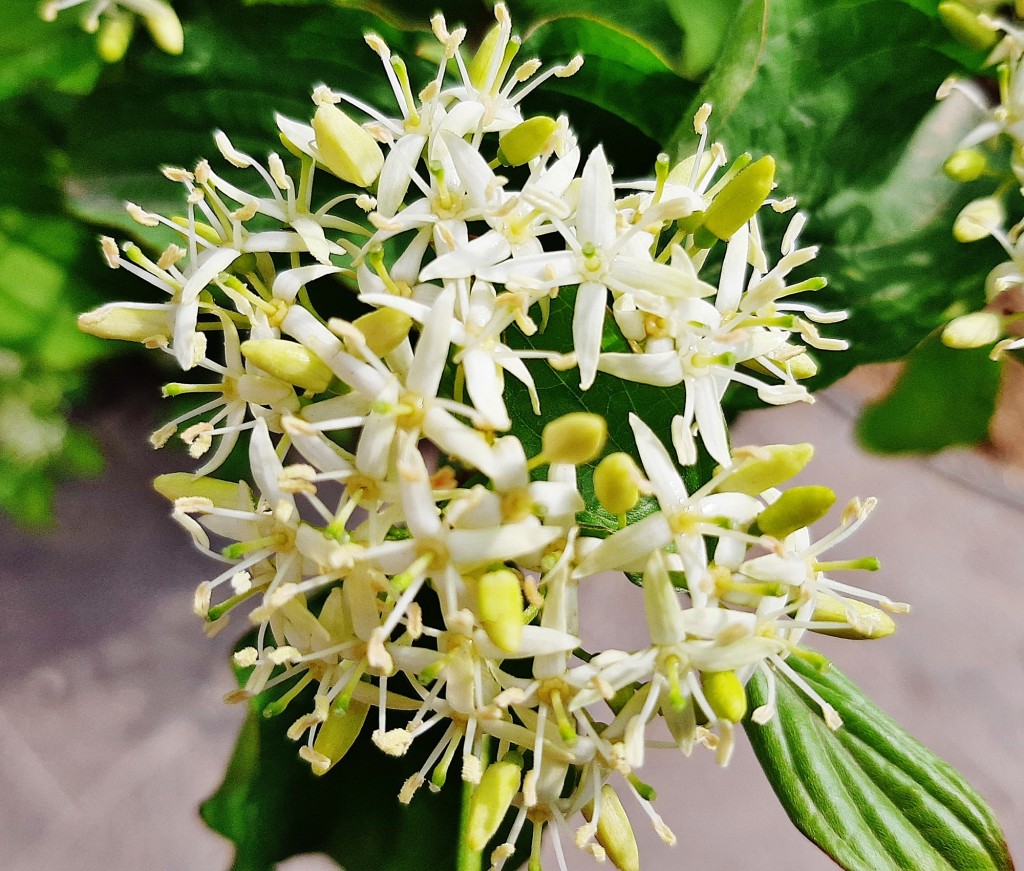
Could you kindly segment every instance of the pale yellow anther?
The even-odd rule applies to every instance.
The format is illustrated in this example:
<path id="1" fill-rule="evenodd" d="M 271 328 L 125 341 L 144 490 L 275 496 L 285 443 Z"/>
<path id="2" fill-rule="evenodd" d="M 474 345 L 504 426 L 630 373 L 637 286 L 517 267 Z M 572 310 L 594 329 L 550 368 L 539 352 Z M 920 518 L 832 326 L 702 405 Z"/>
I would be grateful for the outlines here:
<path id="1" fill-rule="evenodd" d="M 576 55 L 565 65 L 555 70 L 554 75 L 557 78 L 566 78 L 575 75 L 582 67 L 584 63 L 584 57 L 581 55 Z"/>
<path id="2" fill-rule="evenodd" d="M 112 238 L 104 235 L 100 240 L 101 251 L 108 266 L 113 269 L 120 269 L 120 253 L 116 241 Z"/>
<path id="3" fill-rule="evenodd" d="M 233 592 L 237 595 L 242 595 L 252 589 L 252 575 L 247 571 L 241 571 L 232 575 L 230 582 Z"/>
<path id="4" fill-rule="evenodd" d="M 240 484 L 203 476 L 196 477 L 186 472 L 160 474 L 153 480 L 153 486 L 157 493 L 172 501 L 190 497 L 198 497 L 206 499 L 212 506 L 228 508 L 237 508 L 239 502 Z"/>
<path id="5" fill-rule="evenodd" d="M 157 261 L 157 267 L 162 270 L 166 270 L 184 259 L 187 255 L 186 249 L 172 243 L 163 251 Z"/>
<path id="6" fill-rule="evenodd" d="M 639 871 L 640 867 L 638 846 L 628 817 L 613 787 L 606 783 L 601 790 L 600 800 L 601 804 L 596 829 L 596 839 L 614 866 L 620 871 Z M 581 812 L 589 823 L 594 817 L 594 808 L 592 803 L 585 806 Z"/>
<path id="7" fill-rule="evenodd" d="M 212 500 L 204 496 L 192 495 L 176 498 L 174 501 L 174 510 L 186 514 L 209 514 L 214 510 L 215 506 Z"/>
<path id="8" fill-rule="evenodd" d="M 604 418 L 597 414 L 585 412 L 572 412 L 554 420 L 545 426 L 542 433 L 542 455 L 545 462 L 552 463 L 565 463 L 577 465 L 591 462 L 599 455 L 605 444 L 607 437 L 607 424 Z"/>
<path id="9" fill-rule="evenodd" d="M 246 360 L 267 373 L 280 380 L 317 393 L 324 391 L 333 379 L 333 374 L 316 354 L 304 346 L 292 341 L 280 339 L 251 339 L 241 343 L 241 351 Z"/>
<path id="10" fill-rule="evenodd" d="M 954 221 L 953 234 L 957 241 L 964 243 L 976 241 L 987 237 L 1004 224 L 1006 218 L 1002 203 L 994 197 L 987 197 L 974 200 L 965 206 Z"/>
<path id="11" fill-rule="evenodd" d="M 896 625 L 890 616 L 880 609 L 859 600 L 819 593 L 816 598 L 812 620 L 816 622 L 843 624 L 835 628 L 818 628 L 814 631 L 822 634 L 850 639 L 873 639 L 886 637 L 896 632 Z"/>
<path id="12" fill-rule="evenodd" d="M 782 539 L 799 529 L 809 526 L 826 515 L 835 502 L 836 494 L 827 487 L 813 485 L 794 487 L 785 492 L 774 502 L 758 515 L 756 522 L 762 533 L 778 539 Z"/>
<path id="13" fill-rule="evenodd" d="M 484 574 L 478 579 L 477 588 L 480 622 L 491 641 L 500 649 L 507 652 L 515 652 L 521 644 L 523 631 L 523 601 L 520 577 L 510 569 L 502 568 Z"/>
<path id="14" fill-rule="evenodd" d="M 333 173 L 343 180 L 364 188 L 376 181 L 384 163 L 384 156 L 379 145 L 370 134 L 333 104 L 323 102 L 318 108 L 312 121 L 312 126 L 316 135 L 316 145 L 320 161 Z"/>
<path id="15" fill-rule="evenodd" d="M 386 42 L 377 34 L 371 32 L 364 35 L 364 40 L 367 45 L 385 61 L 389 60 L 391 56 L 390 50 Z"/>
<path id="16" fill-rule="evenodd" d="M 734 470 L 717 486 L 719 491 L 737 492 L 755 496 L 766 490 L 781 485 L 801 471 L 813 457 L 814 447 L 808 443 L 793 445 L 772 445 L 734 449 Z M 721 473 L 722 469 L 717 467 L 716 475 Z"/>
<path id="17" fill-rule="evenodd" d="M 413 742 L 413 734 L 404 728 L 396 728 L 383 732 L 376 729 L 372 735 L 372 740 L 376 747 L 388 755 L 395 757 L 404 756 Z"/>
<path id="18" fill-rule="evenodd" d="M 172 422 L 159 428 L 152 433 L 149 438 L 149 442 L 153 448 L 158 449 L 164 446 L 167 442 L 175 433 L 177 428 Z"/>
<path id="19" fill-rule="evenodd" d="M 596 468 L 594 475 L 594 491 L 599 502 L 608 512 L 616 516 L 624 514 L 634 507 L 639 498 L 642 476 L 634 460 L 625 452 L 617 452 L 604 457 Z"/>
<path id="20" fill-rule="evenodd" d="M 211 168 L 208 160 L 203 159 L 198 162 L 194 171 L 195 178 L 198 183 L 205 185 L 210 181 L 211 175 Z"/>
<path id="21" fill-rule="evenodd" d="M 326 104 L 331 105 L 335 105 L 341 102 L 341 96 L 336 93 L 325 84 L 320 84 L 315 86 L 312 92 L 312 100 L 317 107 Z"/>
<path id="22" fill-rule="evenodd" d="M 169 338 L 172 332 L 169 312 L 164 309 L 141 309 L 111 303 L 92 311 L 78 315 L 77 326 L 82 332 L 106 339 L 115 339 L 145 343 L 156 337 Z"/>
<path id="23" fill-rule="evenodd" d="M 193 610 L 196 615 L 203 618 L 207 617 L 210 608 L 212 595 L 212 586 L 207 580 L 199 584 L 195 591 L 193 599 Z"/>
<path id="24" fill-rule="evenodd" d="M 956 318 L 945 326 L 941 335 L 942 342 L 949 347 L 959 349 L 979 348 L 996 342 L 1002 334 L 1002 322 L 999 316 L 992 312 L 982 312 L 973 313 Z"/>
<path id="25" fill-rule="evenodd" d="M 168 180 L 179 183 L 190 183 L 195 180 L 193 174 L 184 168 L 167 166 L 161 168 L 161 172 Z"/>
<path id="26" fill-rule="evenodd" d="M 245 668 L 255 666 L 258 660 L 258 652 L 255 647 L 248 646 L 237 651 L 233 655 L 232 659 L 236 667 Z"/>
<path id="27" fill-rule="evenodd" d="M 747 701 L 745 689 L 734 671 L 706 672 L 702 673 L 702 687 L 706 698 L 716 716 L 728 722 L 736 723 L 743 719 L 747 709 Z"/>
<path id="28" fill-rule="evenodd" d="M 210 423 L 203 421 L 190 426 L 180 434 L 181 440 L 189 447 L 189 454 L 193 459 L 197 459 L 206 453 L 212 445 L 213 427 Z"/>
<path id="29" fill-rule="evenodd" d="M 285 665 L 297 661 L 301 656 L 300 651 L 294 647 L 285 645 L 277 648 L 268 654 L 268 659 L 276 665 Z"/>
<path id="30" fill-rule="evenodd" d="M 484 770 L 470 800 L 466 832 L 467 846 L 474 851 L 481 851 L 497 831 L 519 789 L 522 772 L 522 759 L 516 754 L 508 754 L 502 761 L 494 762 Z"/>
<path id="31" fill-rule="evenodd" d="M 147 227 L 155 227 L 159 225 L 159 220 L 157 216 L 146 211 L 136 204 L 130 201 L 125 203 L 125 209 L 129 215 L 135 222 Z"/>
<path id="32" fill-rule="evenodd" d="M 712 103 L 704 102 L 694 115 L 693 124 L 695 133 L 699 135 L 704 135 L 707 131 L 707 123 L 712 113 Z"/>

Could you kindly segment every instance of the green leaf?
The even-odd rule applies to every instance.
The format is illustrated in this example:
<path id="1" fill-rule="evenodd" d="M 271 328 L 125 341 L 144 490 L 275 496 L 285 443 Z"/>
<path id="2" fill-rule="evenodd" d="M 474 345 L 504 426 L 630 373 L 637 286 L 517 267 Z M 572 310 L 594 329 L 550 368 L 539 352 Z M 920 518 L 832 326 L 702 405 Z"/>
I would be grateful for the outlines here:
<path id="1" fill-rule="evenodd" d="M 298 715 L 312 708 L 311 690 L 298 696 L 286 712 L 269 719 L 261 712 L 274 695 L 268 692 L 252 700 L 222 784 L 200 809 L 206 824 L 235 843 L 236 852 L 232 871 L 269 871 L 290 856 L 314 852 L 327 853 L 348 871 L 404 871 L 426 867 L 442 869 L 455 867 L 460 800 L 459 783 L 451 783 L 437 795 L 422 789 L 408 806 L 398 803 L 397 795 L 406 778 L 419 769 L 432 746 L 429 739 L 415 743 L 407 755 L 399 759 L 384 755 L 369 738 L 376 721 L 372 713 L 362 733 L 345 757 L 324 776 L 317 778 L 297 755 L 298 745 L 287 738 L 285 732 Z"/>
<path id="2" fill-rule="evenodd" d="M 954 445 L 974 445 L 986 437 L 990 420 L 995 410 L 1000 384 L 1001 364 L 988 357 L 989 348 L 953 349 L 945 346 L 936 333 L 922 343 L 908 356 L 905 370 L 889 394 L 881 400 L 866 407 L 858 423 L 857 434 L 862 444 L 869 449 L 882 452 L 935 452 Z"/>
<path id="3" fill-rule="evenodd" d="M 67 93 L 82 94 L 91 89 L 103 65 L 96 53 L 95 38 L 82 32 L 76 11 L 67 12 L 52 23 L 45 22 L 39 17 L 39 0 L 4 0 L 3 26 L 0 30 L 0 101 L 45 84 Z"/>
<path id="4" fill-rule="evenodd" d="M 1012 871 L 1013 866 L 1004 837 L 990 809 L 955 770 L 909 736 L 873 704 L 833 666 L 823 673 L 794 655 L 787 663 L 842 716 L 844 725 L 833 733 L 823 722 L 815 702 L 780 676 L 777 682 L 777 712 L 763 727 L 748 720 L 744 724 L 760 764 L 792 821 L 812 841 L 848 871 Z M 758 672 L 746 686 L 752 708 L 765 704 L 767 697 L 766 679 Z"/>

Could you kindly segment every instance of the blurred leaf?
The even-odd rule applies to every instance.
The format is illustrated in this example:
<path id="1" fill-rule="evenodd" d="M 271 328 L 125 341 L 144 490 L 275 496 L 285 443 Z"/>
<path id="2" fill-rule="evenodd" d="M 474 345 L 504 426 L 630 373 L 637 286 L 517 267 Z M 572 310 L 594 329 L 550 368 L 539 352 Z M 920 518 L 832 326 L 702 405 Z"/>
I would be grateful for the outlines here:
<path id="1" fill-rule="evenodd" d="M 989 348 L 960 350 L 946 347 L 936 333 L 921 343 L 907 358 L 906 368 L 889 394 L 881 400 L 866 407 L 858 423 L 857 434 L 862 444 L 869 449 L 882 452 L 934 452 L 950 446 L 976 444 L 986 437 L 999 392 L 1001 364 L 988 358 Z"/>
<path id="2" fill-rule="evenodd" d="M 763 727 L 746 720 L 745 729 L 765 774 L 794 824 L 811 840 L 847 871 L 905 871 L 912 868 L 933 871 L 1012 871 L 1013 866 L 1004 837 L 989 807 L 954 769 L 909 736 L 833 666 L 823 673 L 794 656 L 787 662 L 826 701 L 835 707 L 845 723 L 835 733 L 827 728 L 814 701 L 780 676 L 777 681 L 776 715 Z M 758 672 L 747 685 L 752 709 L 767 702 L 766 679 Z"/>
<path id="3" fill-rule="evenodd" d="M 231 871 L 271 871 L 277 863 L 297 854 L 316 852 L 327 853 L 348 871 L 402 871 L 425 868 L 455 868 L 460 800 L 459 782 L 453 783 L 436 795 L 423 788 L 409 805 L 401 805 L 396 797 L 406 778 L 419 769 L 432 746 L 429 738 L 418 742 L 400 759 L 385 755 L 370 741 L 376 715 L 370 715 L 363 731 L 346 756 L 325 775 L 317 778 L 297 755 L 298 745 L 286 737 L 287 729 L 299 714 L 312 708 L 311 690 L 297 697 L 288 711 L 270 719 L 263 715 L 263 709 L 277 694 L 269 691 L 252 700 L 222 785 L 201 807 L 201 815 L 209 827 L 233 841 L 237 852 Z M 239 642 L 238 648 L 252 643 L 252 632 Z"/>
<path id="4" fill-rule="evenodd" d="M 3 26 L 0 30 L 0 102 L 42 84 L 50 85 L 58 90 L 79 94 L 89 92 L 103 67 L 96 51 L 95 38 L 82 32 L 76 10 L 65 13 L 52 23 L 44 22 L 39 15 L 40 0 L 3 0 Z"/>

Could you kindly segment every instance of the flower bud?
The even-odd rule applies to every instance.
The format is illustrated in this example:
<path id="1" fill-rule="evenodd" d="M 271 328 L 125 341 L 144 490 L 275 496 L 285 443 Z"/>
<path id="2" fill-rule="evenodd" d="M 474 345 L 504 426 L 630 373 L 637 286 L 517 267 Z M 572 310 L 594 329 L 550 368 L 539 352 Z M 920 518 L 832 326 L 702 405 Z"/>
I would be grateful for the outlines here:
<path id="1" fill-rule="evenodd" d="M 717 717 L 735 723 L 742 720 L 747 710 L 747 700 L 745 690 L 734 670 L 713 672 L 703 672 L 702 677 L 702 686 L 706 699 Z"/>
<path id="2" fill-rule="evenodd" d="M 172 55 L 180 55 L 183 50 L 184 36 L 181 23 L 173 9 L 170 5 L 162 0 L 147 0 L 142 18 L 156 45 L 165 52 Z"/>
<path id="3" fill-rule="evenodd" d="M 954 221 L 953 234 L 957 241 L 964 243 L 976 241 L 990 236 L 992 231 L 1002 226 L 1005 220 L 1005 213 L 1001 202 L 992 196 L 974 200 L 965 206 Z"/>
<path id="4" fill-rule="evenodd" d="M 362 728 L 369 710 L 369 705 L 358 700 L 352 699 L 345 710 L 338 710 L 332 706 L 327 718 L 320 728 L 313 746 L 314 751 L 321 759 L 314 757 L 312 765 L 313 773 L 319 776 L 324 774 L 345 756 L 354 743 Z M 324 768 L 323 760 L 327 760 L 328 764 Z"/>
<path id="5" fill-rule="evenodd" d="M 508 753 L 502 761 L 493 763 L 487 767 L 471 796 L 468 814 L 467 835 L 467 846 L 474 852 L 480 852 L 495 834 L 520 787 L 523 760 L 517 753 Z"/>
<path id="6" fill-rule="evenodd" d="M 241 343 L 241 351 L 246 360 L 276 378 L 304 389 L 319 393 L 325 390 L 333 378 L 333 374 L 318 356 L 304 346 L 292 341 L 279 339 L 251 339 Z"/>
<path id="7" fill-rule="evenodd" d="M 601 790 L 601 809 L 596 828 L 596 839 L 606 852 L 608 858 L 619 871 L 640 871 L 640 866 L 638 846 L 628 817 L 613 787 L 606 783 Z M 588 803 L 581 811 L 589 823 L 593 817 L 593 803 Z"/>
<path id="8" fill-rule="evenodd" d="M 781 485 L 801 471 L 813 457 L 814 449 L 808 442 L 795 445 L 770 445 L 742 450 L 748 455 L 736 465 L 735 470 L 717 486 L 719 491 L 737 492 L 755 496 L 768 489 Z M 716 474 L 721 471 L 721 467 L 717 467 Z"/>
<path id="9" fill-rule="evenodd" d="M 992 47 L 998 39 L 997 31 L 982 21 L 978 14 L 963 4 L 954 0 L 947 0 L 938 4 L 938 13 L 944 25 L 957 40 L 972 49 L 984 51 Z"/>
<path id="10" fill-rule="evenodd" d="M 155 339 L 169 339 L 172 332 L 168 311 L 162 308 L 146 309 L 137 308 L 111 303 L 89 312 L 79 315 L 77 322 L 79 330 L 88 334 L 107 339 L 117 339 L 142 343 Z"/>
<path id="11" fill-rule="evenodd" d="M 749 165 L 732 178 L 714 198 L 705 213 L 703 228 L 721 240 L 728 240 L 748 221 L 754 216 L 764 203 L 773 188 L 776 161 L 770 156 L 765 156 Z"/>
<path id="12" fill-rule="evenodd" d="M 823 593 L 818 593 L 812 618 L 814 622 L 849 623 L 851 626 L 844 626 L 833 629 L 814 629 L 817 633 L 849 639 L 873 639 L 886 637 L 896 632 L 896 625 L 890 616 L 880 609 L 859 600 L 838 597 Z"/>
<path id="13" fill-rule="evenodd" d="M 641 475 L 632 457 L 623 452 L 617 452 L 604 457 L 596 468 L 594 475 L 594 488 L 596 497 L 602 506 L 610 513 L 616 515 L 626 514 L 639 500 L 639 489 L 638 485 Z"/>
<path id="14" fill-rule="evenodd" d="M 100 57 L 105 63 L 116 63 L 122 59 L 127 51 L 134 31 L 134 16 L 112 11 L 105 16 L 101 22 L 97 38 L 97 46 Z"/>
<path id="15" fill-rule="evenodd" d="M 554 119 L 546 116 L 537 116 L 524 121 L 500 136 L 498 156 L 502 163 L 509 166 L 519 166 L 527 163 L 544 152 L 547 148 L 552 134 L 557 130 L 558 124 Z"/>
<path id="16" fill-rule="evenodd" d="M 182 498 L 199 497 L 209 499 L 216 507 L 237 508 L 239 504 L 240 487 L 239 483 L 202 476 L 198 477 L 186 472 L 177 472 L 157 476 L 152 483 L 157 493 L 172 501 Z"/>
<path id="17" fill-rule="evenodd" d="M 973 181 L 980 177 L 987 169 L 987 160 L 983 153 L 976 148 L 960 149 L 949 157 L 943 166 L 943 170 L 948 177 L 957 182 L 968 182 Z"/>
<path id="18" fill-rule="evenodd" d="M 508 38 L 507 29 L 500 20 L 485 35 L 477 51 L 471 59 L 468 70 L 470 82 L 477 89 L 489 88 L 493 90 L 500 84 L 500 80 L 489 81 L 492 69 L 502 70 L 508 68 L 521 46 L 521 40 L 517 37 Z M 496 55 L 500 55 L 500 60 L 496 60 Z"/>
<path id="19" fill-rule="evenodd" d="M 825 486 L 798 486 L 788 490 L 757 516 L 756 523 L 762 533 L 778 539 L 782 539 L 799 529 L 809 526 L 826 515 L 836 500 L 836 493 Z"/>
<path id="20" fill-rule="evenodd" d="M 378 144 L 369 133 L 333 104 L 323 102 L 318 108 L 312 120 L 320 162 L 339 178 L 361 187 L 367 187 L 376 180 L 383 166 L 384 156 Z"/>
<path id="21" fill-rule="evenodd" d="M 542 433 L 542 455 L 548 463 L 568 463 L 577 465 L 590 462 L 598 456 L 603 448 L 607 437 L 607 424 L 604 418 L 597 414 L 585 412 L 575 412 L 564 415 L 547 424 Z"/>
<path id="22" fill-rule="evenodd" d="M 515 652 L 521 644 L 523 629 L 523 601 L 519 576 L 510 569 L 503 568 L 483 574 L 478 580 L 477 591 L 481 624 L 491 641 L 500 649 L 507 652 Z"/>
<path id="23" fill-rule="evenodd" d="M 377 309 L 356 319 L 353 324 L 365 337 L 367 347 L 379 357 L 383 357 L 395 350 L 408 335 L 412 325 L 412 318 L 400 311 L 386 307 Z"/>
<path id="24" fill-rule="evenodd" d="M 1000 317 L 992 312 L 981 311 L 955 318 L 944 328 L 941 337 L 943 344 L 951 348 L 962 349 L 979 348 L 996 342 L 1002 333 L 1002 325 Z"/>

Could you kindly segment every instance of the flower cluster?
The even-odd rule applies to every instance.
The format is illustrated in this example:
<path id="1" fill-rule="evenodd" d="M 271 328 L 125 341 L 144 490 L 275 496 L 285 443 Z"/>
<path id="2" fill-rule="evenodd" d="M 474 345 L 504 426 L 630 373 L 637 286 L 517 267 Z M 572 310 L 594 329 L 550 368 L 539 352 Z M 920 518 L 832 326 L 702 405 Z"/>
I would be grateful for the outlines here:
<path id="1" fill-rule="evenodd" d="M 186 190 L 187 213 L 169 218 L 129 205 L 140 224 L 170 228 L 181 238 L 154 259 L 135 245 L 102 240 L 108 264 L 134 273 L 163 295 L 159 303 L 113 303 L 81 317 L 83 330 L 142 342 L 214 377 L 212 382 L 169 384 L 164 392 L 206 399 L 153 435 L 158 447 L 178 432 L 202 467 L 157 479 L 156 488 L 174 502 L 174 516 L 224 569 L 195 592 L 195 609 L 213 633 L 235 612 L 247 612 L 256 634 L 234 657 L 248 677 L 233 702 L 273 691 L 265 713 L 277 716 L 312 695 L 288 732 L 315 773 L 324 774 L 345 754 L 368 719 L 379 750 L 401 757 L 415 741 L 433 747 L 400 793 L 405 803 L 425 784 L 439 790 L 453 766 L 475 788 L 469 812 L 469 846 L 480 849 L 502 832 L 491 866 L 502 867 L 528 820 L 533 826 L 535 862 L 543 829 L 559 833 L 577 813 L 586 820 L 571 839 L 622 869 L 637 867 L 635 842 L 619 796 L 629 794 L 668 842 L 674 840 L 636 774 L 661 722 L 679 749 L 710 748 L 724 765 L 747 706 L 744 682 L 756 671 L 787 678 L 816 700 L 831 728 L 838 715 L 785 663 L 807 630 L 855 638 L 880 638 L 895 629 L 885 611 L 904 607 L 835 579 L 836 571 L 878 567 L 874 559 L 826 562 L 821 554 L 859 526 L 874 502 L 850 502 L 837 529 L 814 542 L 807 528 L 826 514 L 836 497 L 822 486 L 782 487 L 811 459 L 810 445 L 730 448 L 720 399 L 731 384 L 752 388 L 767 402 L 810 401 L 798 380 L 815 369 L 804 347 L 839 348 L 815 327 L 842 317 L 788 297 L 823 286 L 822 279 L 790 280 L 816 253 L 798 242 L 803 216 L 793 218 L 773 266 L 764 248 L 757 212 L 793 205 L 774 198 L 771 158 L 727 160 L 722 146 L 708 143 L 708 106 L 697 113 L 695 153 L 674 166 L 661 157 L 651 179 L 617 183 L 601 147 L 584 156 L 565 117 L 524 116 L 521 100 L 547 77 L 573 75 L 581 59 L 544 70 L 536 59 L 514 65 L 519 45 L 504 5 L 496 5 L 496 25 L 470 57 L 463 56 L 464 30 L 431 21 L 443 55 L 435 76 L 415 97 L 406 66 L 376 35 L 367 37 L 393 86 L 399 110 L 391 115 L 323 86 L 316 89 L 311 123 L 277 117 L 289 159 L 272 153 L 265 165 L 215 136 L 232 177 L 207 164 L 164 172 Z M 578 603 L 593 575 L 609 570 L 638 580 L 650 641 L 639 650 L 583 650 Z M 584 409 L 632 383 L 660 386 L 677 410 L 665 443 L 640 416 L 628 418 L 636 453 L 605 452 L 608 421 Z M 583 409 L 552 418 L 534 376 L 551 368 L 583 390 Z M 211 477 L 246 435 L 251 484 Z M 680 467 L 696 463 L 699 440 L 719 465 L 714 477 L 690 493 Z M 559 336 L 544 327 L 555 306 L 571 307 L 572 329 Z M 751 714 L 760 723 L 773 716 L 771 702 Z M 233 178 L 254 177 L 257 193 Z"/>

